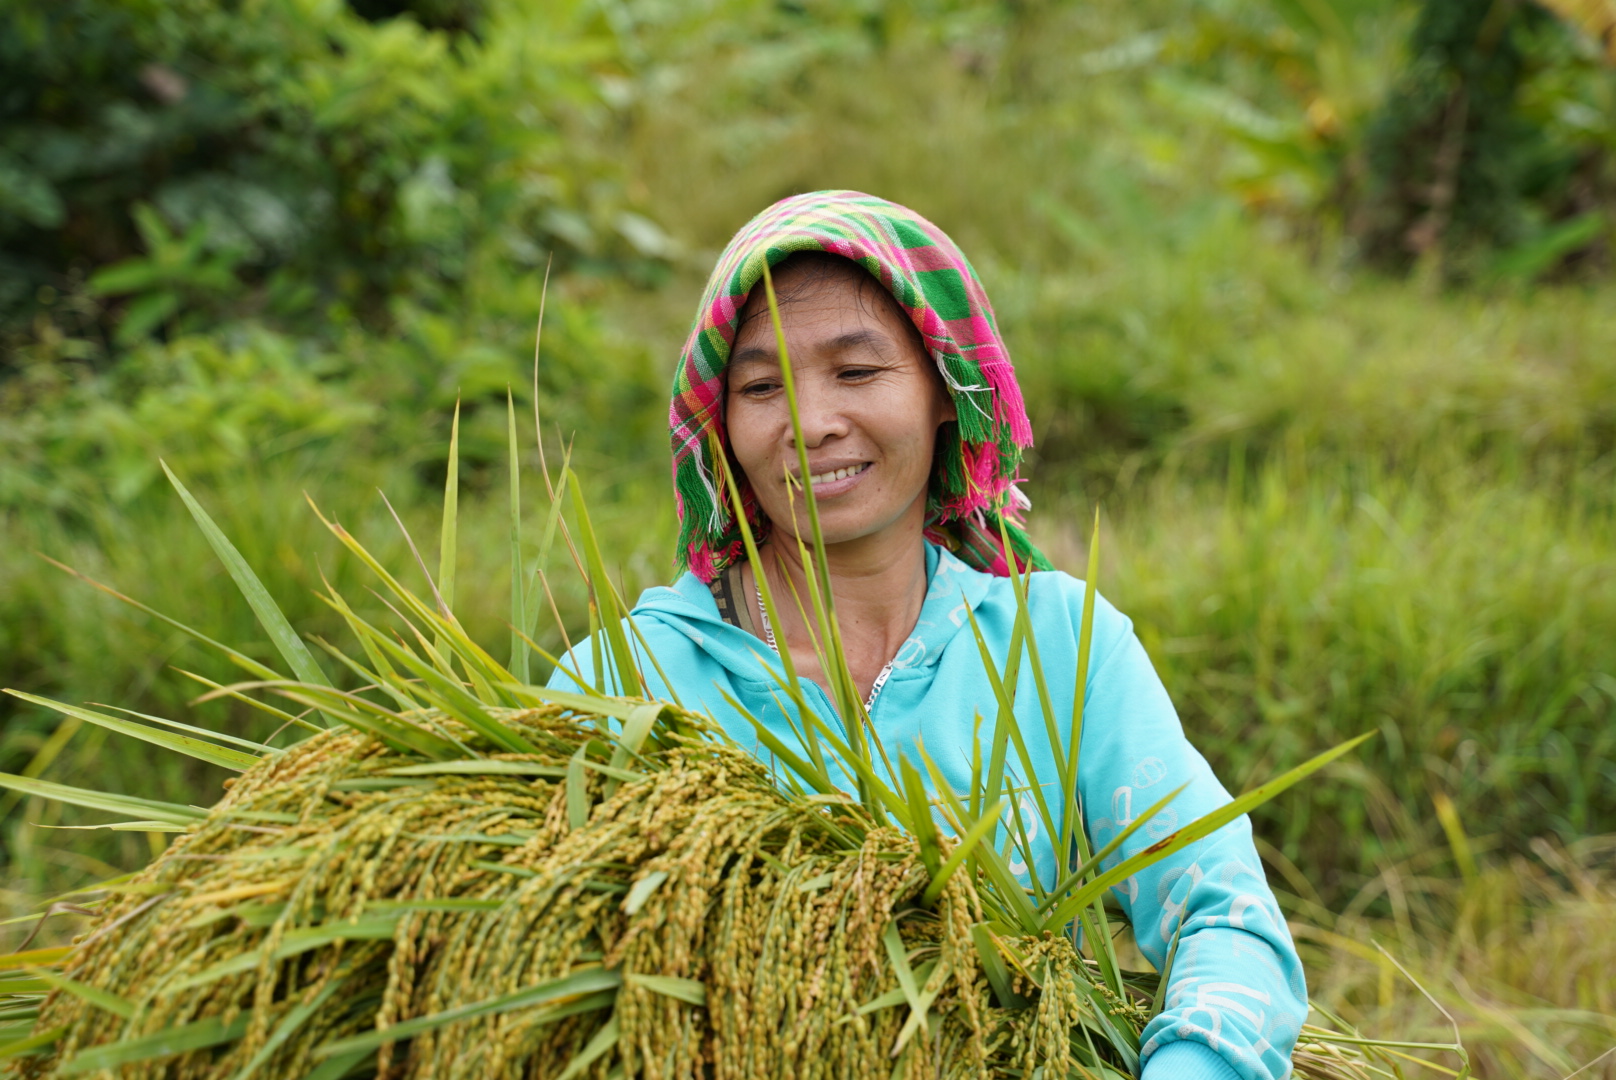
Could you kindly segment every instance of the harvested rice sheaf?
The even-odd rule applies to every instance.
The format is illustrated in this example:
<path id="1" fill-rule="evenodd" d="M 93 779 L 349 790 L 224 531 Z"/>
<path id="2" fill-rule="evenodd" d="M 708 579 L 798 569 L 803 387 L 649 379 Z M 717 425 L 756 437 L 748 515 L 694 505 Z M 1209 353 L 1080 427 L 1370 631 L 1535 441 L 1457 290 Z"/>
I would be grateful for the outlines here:
<path id="1" fill-rule="evenodd" d="M 609 720 L 553 706 L 496 714 L 537 752 L 502 753 L 448 716 L 419 718 L 469 751 L 461 760 L 432 761 L 348 728 L 318 734 L 244 772 L 205 820 L 178 837 L 87 930 L 62 974 L 78 986 L 47 999 L 35 1031 L 63 1030 L 48 1052 L 14 1062 L 23 1077 L 102 1075 L 185 1078 L 512 1077 L 790 1078 L 1129 1075 L 1107 1032 L 1144 1026 L 1152 987 L 1139 980 L 1127 1001 L 1113 996 L 1064 937 L 986 939 L 980 902 L 968 875 L 955 873 L 934 904 L 920 904 L 929 878 L 913 838 L 875 823 L 855 801 L 782 792 L 765 766 L 712 731 L 710 722 L 670 706 L 648 705 L 645 741 L 634 752 Z M 1011 980 L 1009 1009 L 984 975 L 979 941 L 995 943 Z M 1344 1059 L 1321 1075 L 1353 1075 Z"/>

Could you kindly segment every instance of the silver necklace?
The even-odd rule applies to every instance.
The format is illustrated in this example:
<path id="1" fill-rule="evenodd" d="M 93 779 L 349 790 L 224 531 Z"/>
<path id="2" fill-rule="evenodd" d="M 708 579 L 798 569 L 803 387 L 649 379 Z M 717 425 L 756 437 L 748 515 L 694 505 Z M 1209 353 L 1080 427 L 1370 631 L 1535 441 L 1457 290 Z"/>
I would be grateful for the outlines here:
<path id="1" fill-rule="evenodd" d="M 766 643 L 776 655 L 781 655 L 772 624 L 758 589 L 754 573 L 754 594 Z M 888 661 L 876 678 L 864 703 L 866 713 L 871 710 L 876 699 L 893 670 L 896 657 Z"/>

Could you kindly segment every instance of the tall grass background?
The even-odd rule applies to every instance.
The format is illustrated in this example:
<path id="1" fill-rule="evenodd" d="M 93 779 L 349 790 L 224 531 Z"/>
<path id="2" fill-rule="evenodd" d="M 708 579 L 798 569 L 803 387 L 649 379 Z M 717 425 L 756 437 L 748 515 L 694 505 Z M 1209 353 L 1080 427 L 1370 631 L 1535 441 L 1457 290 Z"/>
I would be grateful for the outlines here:
<path id="1" fill-rule="evenodd" d="M 1132 618 L 1196 743 L 1235 791 L 1363 730 L 1381 732 L 1357 756 L 1255 816 L 1261 847 L 1312 952 L 1314 995 L 1363 1023 L 1441 1034 L 1449 1019 L 1368 943 L 1382 940 L 1459 1023 L 1484 1076 L 1561 1076 L 1616 1043 L 1608 944 L 1616 935 L 1608 837 L 1616 830 L 1616 296 L 1609 279 L 1547 283 L 1511 278 L 1464 292 L 1381 278 L 1359 267 L 1320 199 L 1321 175 L 1304 152 L 1276 166 L 1210 111 L 1207 85 L 1254 103 L 1305 134 L 1256 41 L 1284 29 L 1258 6 L 1098 0 L 1079 7 L 1031 4 L 1023 20 L 977 4 L 895 8 L 876 33 L 855 5 L 810 6 L 802 17 L 742 4 L 627 6 L 636 19 L 614 27 L 627 74 L 613 74 L 614 121 L 591 135 L 622 164 L 627 192 L 668 237 L 656 272 L 625 274 L 581 261 L 551 282 L 538 401 L 554 448 L 569 440 L 626 594 L 669 579 L 674 528 L 663 425 L 666 386 L 707 267 L 732 230 L 774 197 L 821 187 L 856 187 L 910 204 L 954 234 L 985 276 L 1027 395 L 1039 444 L 1027 467 L 1033 537 L 1066 569 L 1081 568 L 1092 507 L 1102 513 L 1101 590 Z M 0 405 L 0 685 L 76 701 L 100 701 L 266 735 L 259 721 L 221 701 L 190 708 L 199 687 L 174 669 L 226 676 L 201 649 L 38 558 L 40 551 L 231 643 L 256 640 L 256 624 L 155 468 L 162 455 L 197 492 L 305 633 L 335 636 L 338 619 L 312 598 L 322 573 L 350 594 L 360 577 L 306 508 L 305 491 L 395 567 L 412 561 L 376 491 L 382 488 L 416 537 L 433 537 L 451 415 L 463 406 L 459 615 L 479 640 L 504 640 L 504 389 L 525 398 L 542 271 L 473 263 L 455 303 L 400 303 L 385 330 L 341 321 L 301 338 L 252 315 L 135 347 L 110 371 L 72 362 L 44 335 L 19 348 Z M 222 775 L 133 752 L 8 699 L 0 702 L 0 768 L 182 802 L 211 803 Z M 2 901 L 19 916 L 35 898 L 137 863 L 150 853 L 144 835 L 54 831 L 94 816 L 4 801 Z M 1391 84 L 1412 14 L 1401 4 L 1351 4 L 1350 38 L 1293 42 L 1307 84 L 1351 122 Z M 557 575 L 557 606 L 581 634 L 583 602 Z M 1611 1058 L 1581 1075 L 1616 1076 Z"/>

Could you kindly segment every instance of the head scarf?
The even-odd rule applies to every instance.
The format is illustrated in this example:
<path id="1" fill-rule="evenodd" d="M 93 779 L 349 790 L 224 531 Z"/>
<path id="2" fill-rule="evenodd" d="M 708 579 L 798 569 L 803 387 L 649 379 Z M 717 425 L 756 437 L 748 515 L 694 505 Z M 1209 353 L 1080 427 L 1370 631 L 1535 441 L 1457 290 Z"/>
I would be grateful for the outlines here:
<path id="1" fill-rule="evenodd" d="M 820 191 L 786 198 L 761 212 L 732 238 L 710 276 L 675 377 L 670 415 L 674 483 L 681 528 L 677 561 L 708 583 L 742 555 L 743 545 L 721 474 L 714 469 L 732 466 L 724 424 L 725 369 L 748 295 L 761 280 L 765 261 L 771 268 L 798 251 L 823 251 L 848 258 L 866 269 L 887 289 L 914 324 L 952 396 L 958 418 L 939 429 L 935 464 L 928 491 L 926 536 L 948 547 L 973 568 L 1004 576 L 1009 569 L 1001 537 L 1001 522 L 1019 568 L 1050 569 L 1047 559 L 1029 541 L 1020 526 L 1021 513 L 1031 507 L 1017 486 L 1020 460 L 1033 439 L 1022 396 L 985 291 L 966 257 L 942 230 L 913 211 L 886 200 L 853 191 Z M 743 473 L 733 469 L 748 519 L 760 540 L 768 528 Z M 714 463 L 715 447 L 727 460 Z"/>

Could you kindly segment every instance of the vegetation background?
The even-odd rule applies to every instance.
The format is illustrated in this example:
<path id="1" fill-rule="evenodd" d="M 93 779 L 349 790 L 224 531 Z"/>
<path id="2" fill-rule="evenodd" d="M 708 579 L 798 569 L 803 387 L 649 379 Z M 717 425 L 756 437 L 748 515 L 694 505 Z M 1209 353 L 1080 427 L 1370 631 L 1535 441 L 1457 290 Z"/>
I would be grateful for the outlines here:
<path id="1" fill-rule="evenodd" d="M 255 715 L 212 701 L 179 668 L 222 680 L 228 669 L 155 621 L 51 567 L 42 552 L 231 643 L 261 634 L 165 482 L 160 457 L 195 489 L 307 634 L 335 636 L 340 621 L 311 595 L 322 573 L 344 586 L 359 580 L 305 506 L 305 492 L 401 567 L 411 558 L 376 491 L 383 488 L 416 537 L 433 536 L 453 409 L 462 407 L 461 619 L 486 641 L 504 638 L 504 395 L 531 404 L 533 335 L 546 268 L 553 265 L 536 394 L 554 449 L 570 438 L 628 592 L 668 579 L 673 528 L 664 422 L 671 369 L 707 268 L 731 232 L 766 203 L 794 191 L 850 186 L 909 203 L 953 233 L 986 277 L 1034 413 L 1033 534 L 1064 567 L 1079 568 L 1093 505 L 1105 520 L 1101 587 L 1135 622 L 1197 743 L 1236 790 L 1362 730 L 1381 732 L 1352 763 L 1257 815 L 1262 848 L 1310 955 L 1315 997 L 1379 1034 L 1443 1035 L 1451 1012 L 1482 1076 L 1562 1076 L 1616 1044 L 1616 281 L 1616 7 L 1603 0 L 817 0 L 0 0 L 0 686 L 264 733 Z M 140 753 L 0 696 L 0 769 L 184 802 L 212 803 L 222 776 Z M 97 816 L 0 796 L 1 912 L 142 861 L 156 837 L 56 830 Z M 574 629 L 584 614 L 559 575 L 557 603 Z M 1430 996 L 1372 946 L 1383 940 Z M 1616 1077 L 1616 1056 L 1580 1075 Z"/>

